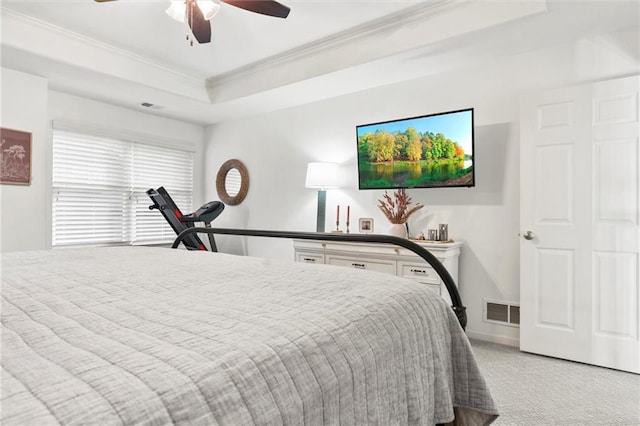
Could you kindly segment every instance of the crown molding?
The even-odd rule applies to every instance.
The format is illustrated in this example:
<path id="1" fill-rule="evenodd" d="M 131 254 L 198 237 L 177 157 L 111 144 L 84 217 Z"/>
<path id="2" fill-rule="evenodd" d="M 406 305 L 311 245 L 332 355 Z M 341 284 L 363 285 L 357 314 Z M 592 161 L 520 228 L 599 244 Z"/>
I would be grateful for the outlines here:
<path id="1" fill-rule="evenodd" d="M 504 2 L 480 0 L 440 0 L 435 2 L 425 1 L 384 17 L 322 39 L 207 79 L 207 89 L 210 100 L 214 104 L 255 94 L 313 79 L 369 63 L 396 57 L 401 54 L 419 50 L 444 40 L 534 14 L 547 12 L 547 0 L 529 0 L 519 1 L 511 0 Z"/>
<path id="2" fill-rule="evenodd" d="M 167 66 L 143 56 L 135 54 L 127 50 L 90 38 L 78 33 L 70 31 L 61 27 L 15 11 L 0 5 L 0 15 L 3 20 L 7 18 L 27 26 L 37 28 L 46 33 L 50 34 L 54 37 L 62 38 L 71 42 L 78 43 L 89 48 L 89 49 L 118 57 L 128 61 L 154 69 L 161 73 L 170 75 L 175 78 L 178 78 L 188 84 L 194 86 L 205 87 L 206 83 L 205 78 L 200 78 L 177 71 Z M 7 37 L 4 32 L 2 43 L 4 45 Z M 15 46 L 14 47 L 20 48 L 23 46 Z"/>
<path id="3" fill-rule="evenodd" d="M 438 15 L 450 12 L 456 9 L 466 7 L 470 4 L 479 2 L 481 0 L 440 0 L 433 2 L 422 2 L 417 5 L 410 7 L 386 16 L 360 25 L 307 44 L 297 47 L 276 55 L 266 58 L 207 79 L 207 88 L 213 88 L 224 85 L 226 82 L 245 79 L 252 75 L 271 69 L 279 67 L 308 58 L 320 55 L 355 43 L 365 42 L 369 39 L 376 38 L 395 32 L 400 28 L 432 18 Z"/>
<path id="4" fill-rule="evenodd" d="M 116 47 L 6 8 L 0 5 L 3 29 L 2 46 L 21 51 L 42 59 L 37 72 L 45 76 L 56 71 L 41 65 L 47 61 L 92 72 L 101 78 L 112 78 L 115 84 L 123 87 L 134 84 L 173 96 L 171 102 L 190 101 L 223 107 L 229 103 L 259 97 L 271 99 L 275 92 L 282 89 L 296 99 L 299 95 L 298 87 L 303 84 L 319 87 L 340 76 L 351 76 L 364 66 L 371 66 L 374 71 L 369 80 L 376 78 L 379 84 L 388 84 L 392 79 L 375 72 L 394 66 L 408 54 L 431 55 L 427 50 L 445 40 L 546 11 L 546 0 L 430 0 L 418 2 L 397 12 L 290 50 L 208 78 L 188 75 L 147 57 Z M 357 90 L 360 81 L 352 81 L 349 90 Z M 416 78 L 414 73 L 402 78 Z"/>

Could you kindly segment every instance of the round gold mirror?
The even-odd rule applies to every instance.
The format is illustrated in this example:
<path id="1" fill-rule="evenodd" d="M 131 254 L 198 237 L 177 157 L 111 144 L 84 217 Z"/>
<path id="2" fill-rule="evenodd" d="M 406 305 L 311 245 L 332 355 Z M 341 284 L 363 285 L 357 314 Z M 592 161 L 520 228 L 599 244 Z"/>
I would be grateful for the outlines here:
<path id="1" fill-rule="evenodd" d="M 231 159 L 222 164 L 217 174 L 216 185 L 218 196 L 222 202 L 228 205 L 236 205 L 243 201 L 248 191 L 249 183 L 249 177 L 247 169 L 242 162 L 236 159 Z"/>

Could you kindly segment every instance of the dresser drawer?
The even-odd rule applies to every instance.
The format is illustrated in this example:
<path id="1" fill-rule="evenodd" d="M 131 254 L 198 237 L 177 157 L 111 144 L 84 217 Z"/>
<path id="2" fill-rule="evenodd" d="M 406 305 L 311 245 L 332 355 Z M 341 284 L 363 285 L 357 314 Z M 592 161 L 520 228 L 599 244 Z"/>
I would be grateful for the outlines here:
<path id="1" fill-rule="evenodd" d="M 442 280 L 432 267 L 417 255 L 406 248 L 397 248 L 385 243 L 375 243 L 309 240 L 294 240 L 294 257 L 296 261 L 313 264 L 326 264 L 380 272 L 412 280 L 437 294 L 451 304 L 451 300 L 447 289 Z M 458 279 L 458 259 L 462 243 L 417 243 L 424 248 L 430 251 L 443 265 L 456 283 Z"/>
<path id="2" fill-rule="evenodd" d="M 441 282 L 440 278 L 436 272 L 429 266 L 425 264 L 416 264 L 400 262 L 399 265 L 399 275 L 405 278 L 408 278 L 419 281 L 424 283 L 437 284 L 439 285 Z"/>
<path id="3" fill-rule="evenodd" d="M 308 263 L 317 264 L 324 264 L 324 254 L 312 252 L 296 252 L 296 262 Z"/>
<path id="4" fill-rule="evenodd" d="M 327 263 L 331 265 L 355 268 L 358 269 L 362 269 L 374 271 L 395 275 L 395 262 L 391 261 L 364 259 L 350 258 L 327 255 Z"/>

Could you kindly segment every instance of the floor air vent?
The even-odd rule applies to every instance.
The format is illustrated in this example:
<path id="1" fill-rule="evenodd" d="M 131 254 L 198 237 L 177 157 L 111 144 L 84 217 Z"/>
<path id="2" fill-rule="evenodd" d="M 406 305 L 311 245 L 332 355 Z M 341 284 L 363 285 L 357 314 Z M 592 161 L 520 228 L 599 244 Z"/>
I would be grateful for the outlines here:
<path id="1" fill-rule="evenodd" d="M 485 300 L 484 313 L 484 320 L 488 322 L 496 322 L 504 325 L 519 326 L 520 322 L 520 313 L 518 304 L 507 302 L 498 302 Z"/>

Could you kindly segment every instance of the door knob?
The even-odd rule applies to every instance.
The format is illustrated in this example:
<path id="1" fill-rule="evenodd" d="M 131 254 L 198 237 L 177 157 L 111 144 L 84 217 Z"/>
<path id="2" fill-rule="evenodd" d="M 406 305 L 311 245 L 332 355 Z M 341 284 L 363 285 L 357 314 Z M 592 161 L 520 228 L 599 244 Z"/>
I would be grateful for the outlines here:
<path id="1" fill-rule="evenodd" d="M 534 238 L 534 236 L 532 232 L 530 231 L 526 231 L 524 235 L 523 234 L 524 239 L 529 240 L 535 239 Z"/>

